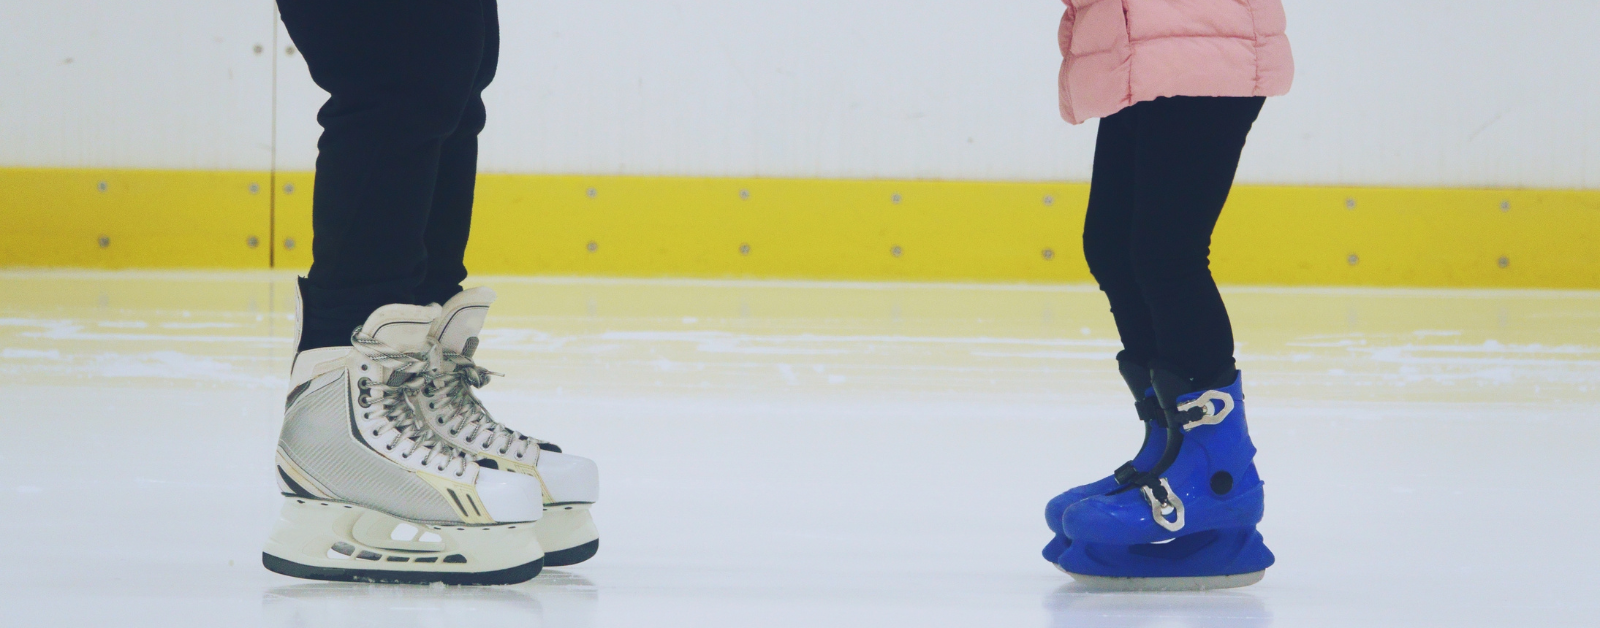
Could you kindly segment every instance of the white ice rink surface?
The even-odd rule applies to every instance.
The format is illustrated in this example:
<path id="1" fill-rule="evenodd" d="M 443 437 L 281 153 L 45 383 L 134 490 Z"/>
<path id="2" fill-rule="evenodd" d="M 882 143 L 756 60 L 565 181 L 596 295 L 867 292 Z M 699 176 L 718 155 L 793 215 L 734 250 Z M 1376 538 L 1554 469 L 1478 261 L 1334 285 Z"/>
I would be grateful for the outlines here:
<path id="1" fill-rule="evenodd" d="M 1262 531 L 1280 562 L 1253 588 L 1194 594 L 1088 594 L 1042 560 L 1044 501 L 1061 490 L 1106 474 L 1133 453 L 1141 431 L 1111 360 L 1118 346 L 1102 296 L 1088 288 L 742 282 L 473 279 L 502 293 L 479 354 L 481 364 L 505 374 L 482 393 L 498 419 L 600 462 L 602 549 L 594 560 L 506 588 L 460 588 L 328 584 L 292 580 L 263 570 L 258 553 L 279 502 L 270 467 L 291 350 L 292 280 L 289 275 L 11 272 L 0 275 L 0 625 L 11 626 L 940 626 L 1029 627 L 1594 626 L 1600 618 L 1600 499 L 1600 293 L 1228 289 L 1268 501 Z"/>

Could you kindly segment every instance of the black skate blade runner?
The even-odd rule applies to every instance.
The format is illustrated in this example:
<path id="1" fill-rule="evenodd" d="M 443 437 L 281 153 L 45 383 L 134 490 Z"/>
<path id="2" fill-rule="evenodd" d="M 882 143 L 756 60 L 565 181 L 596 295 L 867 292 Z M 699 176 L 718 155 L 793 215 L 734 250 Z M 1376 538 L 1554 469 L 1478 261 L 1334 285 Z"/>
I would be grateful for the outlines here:
<path id="1" fill-rule="evenodd" d="M 263 553 L 262 558 L 263 566 L 269 570 L 282 575 L 304 579 L 382 584 L 426 584 L 441 583 L 449 585 L 503 585 L 520 583 L 532 579 L 540 573 L 546 562 L 543 557 L 522 565 L 501 570 L 485 572 L 441 572 L 330 568 L 307 566 Z"/>

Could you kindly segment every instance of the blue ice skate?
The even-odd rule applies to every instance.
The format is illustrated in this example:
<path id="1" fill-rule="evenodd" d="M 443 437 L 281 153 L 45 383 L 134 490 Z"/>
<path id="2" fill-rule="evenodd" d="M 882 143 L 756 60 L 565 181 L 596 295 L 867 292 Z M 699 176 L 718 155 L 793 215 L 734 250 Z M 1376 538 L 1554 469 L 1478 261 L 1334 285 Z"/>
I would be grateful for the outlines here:
<path id="1" fill-rule="evenodd" d="M 1244 586 L 1258 581 L 1275 559 L 1255 529 L 1263 514 L 1263 487 L 1253 463 L 1255 449 L 1249 437 L 1245 419 L 1241 376 L 1236 372 L 1231 385 L 1197 391 L 1188 381 L 1160 368 L 1152 370 L 1153 385 L 1167 417 L 1167 448 L 1152 470 L 1106 494 L 1085 499 L 1068 507 L 1062 515 L 1062 532 L 1072 540 L 1056 563 L 1080 582 L 1103 588 L 1175 590 Z"/>
<path id="2" fill-rule="evenodd" d="M 1071 505 L 1088 498 L 1105 494 L 1138 477 L 1142 470 L 1151 470 L 1162 454 L 1166 441 L 1166 421 L 1150 381 L 1149 369 L 1123 360 L 1119 354 L 1119 369 L 1136 401 L 1135 408 L 1138 416 L 1144 425 L 1145 433 L 1143 444 L 1133 460 L 1126 463 L 1111 475 L 1094 482 L 1073 488 L 1053 498 L 1047 503 L 1045 514 L 1047 526 L 1055 535 L 1042 552 L 1044 559 L 1055 564 L 1064 552 L 1073 542 L 1062 530 L 1062 514 Z"/>

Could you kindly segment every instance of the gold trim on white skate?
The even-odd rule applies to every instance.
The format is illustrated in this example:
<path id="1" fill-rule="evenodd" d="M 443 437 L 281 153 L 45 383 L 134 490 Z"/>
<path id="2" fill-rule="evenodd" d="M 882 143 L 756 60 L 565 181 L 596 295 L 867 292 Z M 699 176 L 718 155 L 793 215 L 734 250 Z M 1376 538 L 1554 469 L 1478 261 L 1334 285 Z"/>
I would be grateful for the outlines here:
<path id="1" fill-rule="evenodd" d="M 331 498 L 334 494 L 324 486 L 314 480 L 280 450 L 276 450 L 275 455 L 276 466 L 295 483 L 305 490 L 312 492 L 314 497 L 323 498 Z"/>
<path id="2" fill-rule="evenodd" d="M 440 492 L 461 517 L 464 523 L 472 525 L 495 524 L 477 491 L 475 485 L 452 481 L 429 473 L 416 473 L 417 476 Z"/>
<path id="3" fill-rule="evenodd" d="M 487 453 L 483 453 L 478 456 L 493 459 L 500 468 L 504 470 L 534 477 L 540 482 L 542 494 L 542 501 L 548 511 L 549 505 L 555 501 L 544 479 L 535 466 L 511 460 Z"/>

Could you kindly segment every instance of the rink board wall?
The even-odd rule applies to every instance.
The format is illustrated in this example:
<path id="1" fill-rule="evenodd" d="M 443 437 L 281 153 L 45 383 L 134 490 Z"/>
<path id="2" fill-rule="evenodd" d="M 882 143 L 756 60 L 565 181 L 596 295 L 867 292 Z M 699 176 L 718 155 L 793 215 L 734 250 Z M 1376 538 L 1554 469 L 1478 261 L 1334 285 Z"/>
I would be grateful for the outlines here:
<path id="1" fill-rule="evenodd" d="M 474 273 L 505 274 L 1078 282 L 1090 280 L 1079 242 L 1088 189 L 1086 184 L 1048 183 L 590 176 L 482 175 L 467 266 Z M 1600 288 L 1600 191 L 1571 191 L 1239 186 L 1230 200 L 1213 242 L 1213 271 L 1223 282 L 1257 284 Z M 312 174 L 308 173 L 0 169 L 0 265 L 120 268 L 305 268 L 310 264 Z"/>
<path id="2" fill-rule="evenodd" d="M 531 0 L 501 5 L 503 52 L 482 144 L 483 181 L 470 263 L 474 272 L 579 274 L 1087 281 L 1077 243 L 1096 126 L 1066 126 L 1055 113 L 1057 3 L 891 0 L 790 3 Z M 1255 129 L 1215 246 L 1216 273 L 1226 281 L 1258 283 L 1600 287 L 1594 252 L 1600 172 L 1600 50 L 1600 3 L 1525 3 L 1512 12 L 1486 0 L 1285 0 L 1299 70 L 1293 93 L 1270 101 Z M 314 115 L 323 98 L 267 1 L 60 2 L 1 4 L 0 91 L 0 266 L 303 268 L 309 261 L 308 209 L 318 130 Z"/>

